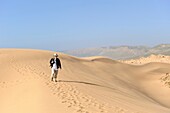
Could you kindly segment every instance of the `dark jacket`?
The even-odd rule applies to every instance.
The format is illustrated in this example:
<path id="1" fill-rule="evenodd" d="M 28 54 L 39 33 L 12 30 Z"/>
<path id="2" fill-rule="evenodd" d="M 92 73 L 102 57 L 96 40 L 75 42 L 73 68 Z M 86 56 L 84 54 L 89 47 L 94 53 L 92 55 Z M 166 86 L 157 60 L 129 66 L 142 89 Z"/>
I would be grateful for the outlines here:
<path id="1" fill-rule="evenodd" d="M 59 58 L 56 58 L 56 61 L 57 69 L 60 68 L 61 70 L 61 63 Z M 50 63 L 50 67 L 52 68 L 54 63 L 55 63 L 54 59 L 55 61 L 55 58 L 51 58 Z"/>

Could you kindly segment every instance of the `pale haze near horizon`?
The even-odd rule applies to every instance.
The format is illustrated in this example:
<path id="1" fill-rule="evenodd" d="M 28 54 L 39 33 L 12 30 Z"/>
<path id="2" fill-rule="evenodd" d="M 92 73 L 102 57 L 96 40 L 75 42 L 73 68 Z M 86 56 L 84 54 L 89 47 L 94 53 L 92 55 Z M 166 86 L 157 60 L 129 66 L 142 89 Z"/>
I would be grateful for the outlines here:
<path id="1" fill-rule="evenodd" d="M 124 45 L 142 45 L 153 46 L 159 44 L 169 43 L 170 41 L 170 1 L 168 0 L 139 0 L 141 1 L 133 0 L 61 0 L 63 1 L 55 0 L 46 1 L 42 0 L 31 0 L 27 1 L 17 0 L 2 0 L 0 3 L 0 48 L 22 48 L 41 49 L 61 51 L 64 50 L 69 50 L 83 48 Z"/>

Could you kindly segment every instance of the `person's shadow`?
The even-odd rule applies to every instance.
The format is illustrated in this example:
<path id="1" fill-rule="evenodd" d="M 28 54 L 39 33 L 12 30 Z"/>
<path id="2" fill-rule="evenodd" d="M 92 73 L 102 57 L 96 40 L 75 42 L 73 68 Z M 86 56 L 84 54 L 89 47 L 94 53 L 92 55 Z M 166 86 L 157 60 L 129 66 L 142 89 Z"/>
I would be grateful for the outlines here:
<path id="1" fill-rule="evenodd" d="M 56 82 L 66 82 L 73 83 L 82 84 L 95 86 L 102 87 L 114 90 L 115 90 L 117 89 L 106 86 L 98 84 L 88 82 L 82 81 L 76 81 L 64 80 L 60 80 Z"/>

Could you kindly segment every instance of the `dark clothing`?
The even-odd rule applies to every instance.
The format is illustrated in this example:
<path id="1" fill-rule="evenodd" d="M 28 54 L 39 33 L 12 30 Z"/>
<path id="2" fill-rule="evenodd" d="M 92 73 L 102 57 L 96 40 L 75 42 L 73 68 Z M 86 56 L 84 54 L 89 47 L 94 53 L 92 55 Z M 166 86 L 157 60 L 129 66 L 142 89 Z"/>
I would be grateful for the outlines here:
<path id="1" fill-rule="evenodd" d="M 61 70 L 61 63 L 59 58 L 56 58 L 56 62 L 55 61 L 54 62 L 55 58 L 52 58 L 50 61 L 50 67 L 52 68 L 54 63 L 56 63 L 56 66 L 57 64 L 57 69 L 60 68 Z"/>

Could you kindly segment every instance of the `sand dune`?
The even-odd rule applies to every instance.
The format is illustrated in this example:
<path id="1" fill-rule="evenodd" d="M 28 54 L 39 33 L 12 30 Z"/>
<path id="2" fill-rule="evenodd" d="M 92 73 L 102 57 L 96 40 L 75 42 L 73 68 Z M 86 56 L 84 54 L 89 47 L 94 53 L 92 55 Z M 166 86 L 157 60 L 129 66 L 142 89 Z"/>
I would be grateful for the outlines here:
<path id="1" fill-rule="evenodd" d="M 58 53 L 63 67 L 58 76 L 59 81 L 56 83 L 50 81 L 50 72 L 49 61 L 53 54 L 53 52 L 48 51 L 34 50 L 4 49 L 0 49 L 0 101 L 0 107 L 1 105 L 0 113 L 170 113 L 170 91 L 169 82 L 170 65 L 166 61 L 162 61 L 162 57 L 160 62 L 156 62 L 150 63 L 152 59 L 140 61 L 142 65 L 130 65 L 126 63 L 133 61 L 126 61 L 120 62 L 101 57 L 81 58 L 72 57 L 62 53 Z"/>
<path id="2" fill-rule="evenodd" d="M 161 55 L 152 55 L 154 54 L 151 55 L 147 57 L 143 57 L 138 59 L 124 60 L 120 60 L 120 62 L 131 64 L 136 64 L 137 65 L 142 64 L 146 64 L 152 62 L 157 62 L 166 63 L 170 63 L 170 56 L 163 55 L 159 54 Z"/>

